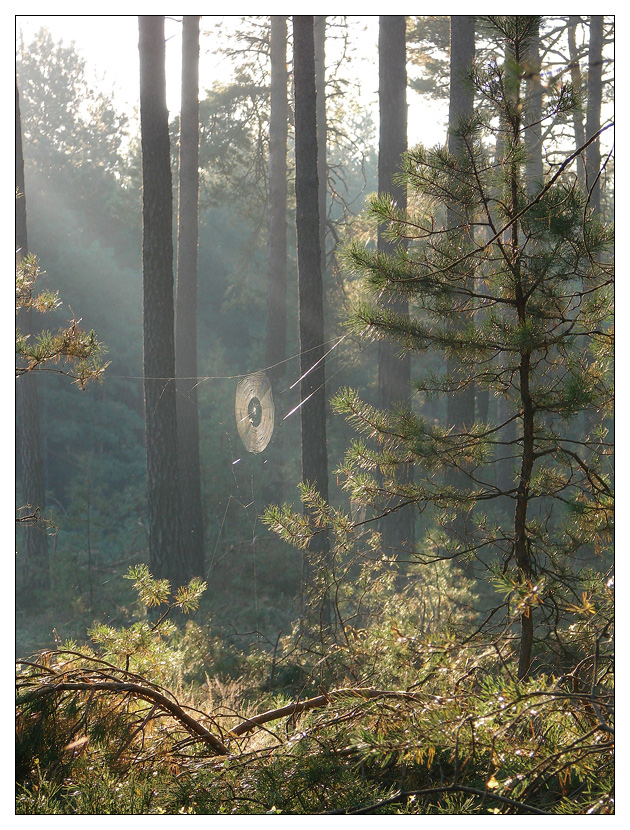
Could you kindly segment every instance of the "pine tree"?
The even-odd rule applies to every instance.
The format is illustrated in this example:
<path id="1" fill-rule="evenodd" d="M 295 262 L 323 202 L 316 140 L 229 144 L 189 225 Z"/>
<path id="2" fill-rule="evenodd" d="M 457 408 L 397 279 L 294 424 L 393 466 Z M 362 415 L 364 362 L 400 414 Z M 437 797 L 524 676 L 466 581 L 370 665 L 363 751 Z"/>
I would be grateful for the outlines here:
<path id="1" fill-rule="evenodd" d="M 191 564 L 191 575 L 204 576 L 204 529 L 202 512 L 197 389 L 197 286 L 198 274 L 199 112 L 198 89 L 199 63 L 199 16 L 183 16 L 182 78 L 182 98 L 180 123 L 176 313 L 176 341 L 178 445 L 180 480 L 182 491 L 184 534 L 187 561 Z"/>
<path id="2" fill-rule="evenodd" d="M 16 407 L 18 419 L 17 432 L 17 445 L 21 466 L 24 500 L 34 515 L 38 510 L 42 518 L 45 512 L 45 485 L 39 421 L 39 404 L 36 375 L 28 371 L 24 377 L 18 379 L 16 394 Z M 44 528 L 35 521 L 24 525 L 23 549 L 25 572 L 25 584 L 31 589 L 47 589 L 50 583 L 47 538 Z M 20 262 L 28 255 L 27 221 L 19 92 L 16 78 L 16 246 L 16 262 Z M 18 324 L 22 334 L 30 336 L 33 332 L 32 309 L 28 307 L 18 311 Z"/>
<path id="3" fill-rule="evenodd" d="M 575 599 L 581 568 L 601 555 L 611 530 L 610 449 L 603 426 L 586 436 L 571 429 L 586 406 L 611 413 L 610 377 L 612 269 L 608 256 L 613 233 L 588 209 L 586 194 L 577 187 L 575 152 L 549 173 L 534 195 L 528 194 L 527 156 L 522 135 L 528 126 L 522 104 L 527 76 L 526 58 L 540 21 L 536 17 L 486 17 L 482 26 L 505 45 L 505 57 L 475 67 L 470 77 L 482 105 L 456 129 L 462 152 L 452 153 L 451 148 L 417 149 L 407 154 L 405 170 L 413 211 L 401 211 L 388 199 L 374 198 L 371 213 L 396 238 L 407 243 L 388 255 L 352 245 L 346 261 L 361 276 L 372 299 L 358 303 L 351 318 L 355 329 L 368 339 L 394 338 L 400 346 L 420 355 L 434 349 L 457 360 L 464 372 L 420 376 L 415 385 L 421 394 L 447 396 L 474 386 L 487 387 L 493 397 L 506 396 L 515 415 L 517 437 L 510 449 L 518 473 L 512 487 L 498 488 L 491 468 L 501 450 L 505 424 L 496 418 L 464 423 L 461 429 L 450 429 L 415 414 L 380 410 L 366 404 L 355 390 L 343 390 L 332 403 L 368 438 L 355 441 L 344 460 L 345 486 L 356 501 L 379 503 L 379 472 L 385 474 L 385 485 L 394 496 L 413 502 L 426 517 L 427 530 L 416 551 L 420 562 L 455 557 L 465 559 L 477 574 L 500 585 L 508 597 L 509 618 L 519 629 L 518 677 L 523 679 L 531 669 L 536 624 L 544 637 Z M 565 116 L 576 103 L 569 84 L 549 90 L 543 116 L 548 122 Z M 463 543 L 447 533 L 453 515 L 466 512 L 468 534 Z M 407 297 L 414 312 L 409 319 L 390 310 L 390 297 Z M 394 472 L 400 463 L 414 464 L 414 484 L 399 482 Z M 494 164 L 489 152 L 496 129 L 504 130 L 500 156 Z M 444 485 L 444 473 L 454 467 L 461 475 Z M 507 513 L 499 505 L 507 498 L 513 507 Z M 457 223 L 448 220 L 455 208 L 460 218 Z"/>
<path id="4" fill-rule="evenodd" d="M 194 575 L 184 553 L 182 530 L 181 495 L 178 470 L 175 371 L 172 215 L 172 184 L 167 109 L 166 105 L 164 17 L 151 15 L 139 17 L 140 98 L 143 184 L 143 325 L 145 410 L 150 556 L 152 573 L 158 578 L 167 578 L 175 586 L 183 585 Z"/>
<path id="5" fill-rule="evenodd" d="M 321 262 L 318 169 L 314 30 L 313 16 L 293 16 L 294 53 L 296 196 L 300 369 L 302 480 L 314 488 L 322 500 L 328 501 L 328 484 L 326 426 L 324 318 Z M 329 543 L 327 531 L 323 529 L 312 541 L 308 557 L 305 557 L 305 586 L 311 582 L 313 574 L 313 563 L 317 558 L 322 564 L 328 559 Z M 326 601 L 323 608 L 329 609 Z"/>
<path id="6" fill-rule="evenodd" d="M 379 193 L 404 210 L 407 204 L 406 184 L 397 181 L 402 167 L 402 157 L 407 148 L 407 121 L 406 22 L 405 15 L 390 16 L 379 16 L 379 137 L 378 182 Z M 385 409 L 395 406 L 409 407 L 410 398 L 410 381 L 411 371 L 409 355 L 402 354 L 391 342 L 380 341 L 378 351 L 378 380 L 379 406 Z M 413 545 L 415 515 L 411 507 L 398 499 L 386 497 L 378 510 L 382 513 L 379 523 L 383 548 L 387 553 L 398 557 Z M 389 239 L 385 229 L 380 228 L 377 242 L 378 250 L 383 253 L 393 252 L 400 241 Z M 404 315 L 408 313 L 407 297 L 390 298 L 392 311 Z M 408 483 L 413 479 L 411 466 L 403 463 L 398 474 L 399 480 Z"/>

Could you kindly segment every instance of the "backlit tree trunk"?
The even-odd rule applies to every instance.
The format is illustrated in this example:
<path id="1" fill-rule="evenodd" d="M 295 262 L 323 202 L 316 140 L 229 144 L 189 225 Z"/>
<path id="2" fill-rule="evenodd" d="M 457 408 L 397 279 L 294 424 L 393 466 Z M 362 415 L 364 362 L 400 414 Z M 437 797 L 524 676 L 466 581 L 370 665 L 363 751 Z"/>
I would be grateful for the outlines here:
<path id="1" fill-rule="evenodd" d="M 542 136 L 543 88 L 541 80 L 540 31 L 539 26 L 527 45 L 527 51 L 523 62 L 528 75 L 526 87 L 525 120 L 525 143 L 527 151 L 526 182 L 529 195 L 533 197 L 540 191 L 543 179 Z"/>
<path id="2" fill-rule="evenodd" d="M 567 34 L 570 62 L 571 82 L 576 92 L 581 89 L 582 83 L 579 58 L 580 57 L 577 46 L 576 37 L 577 28 L 581 20 L 580 16 L 570 14 L 568 22 Z M 572 113 L 576 148 L 582 147 L 585 143 L 585 135 L 583 115 L 579 108 L 575 107 Z M 578 180 L 583 188 L 585 185 L 585 166 L 583 160 L 579 159 L 577 166 Z"/>
<path id="3" fill-rule="evenodd" d="M 378 183 L 379 193 L 387 193 L 403 210 L 407 205 L 406 187 L 394 181 L 402 168 L 402 156 L 407 149 L 407 122 L 406 21 L 404 15 L 379 17 L 379 138 Z M 378 351 L 378 375 L 379 407 L 389 410 L 394 404 L 410 405 L 410 356 L 401 357 L 398 349 L 388 342 L 380 341 Z M 394 553 L 399 553 L 414 545 L 414 509 L 410 507 L 396 509 L 398 502 L 391 499 L 384 507 L 392 512 L 382 517 L 378 524 L 384 549 Z M 391 253 L 397 244 L 386 238 L 383 230 L 379 228 L 377 247 L 382 253 Z M 408 303 L 404 298 L 390 300 L 390 308 L 396 313 L 408 315 Z M 413 471 L 410 466 L 397 473 L 400 483 L 412 482 Z"/>
<path id="4" fill-rule="evenodd" d="M 296 191 L 300 374 L 302 480 L 313 485 L 323 499 L 328 501 L 328 474 L 327 470 L 324 320 L 321 262 L 317 137 L 317 126 L 313 20 L 313 16 L 293 16 L 294 54 Z M 329 549 L 328 534 L 324 531 L 315 535 L 309 550 L 323 560 L 327 557 Z"/>
<path id="5" fill-rule="evenodd" d="M 461 121 L 471 117 L 473 110 L 473 88 L 469 78 L 475 52 L 475 16 L 455 15 L 451 17 L 449 128 L 448 147 L 450 153 L 461 159 L 465 152 L 461 139 L 457 134 Z M 447 424 L 457 431 L 473 423 L 475 414 L 474 404 L 475 398 L 475 389 L 473 384 L 467 384 L 462 390 L 448 394 L 447 402 Z M 447 225 L 452 228 L 462 224 L 461 208 L 454 204 L 447 210 Z M 450 359 L 447 363 L 447 372 L 463 380 L 460 364 Z M 465 317 L 461 317 L 461 324 L 466 323 Z"/>
<path id="6" fill-rule="evenodd" d="M 319 207 L 320 246 L 322 261 L 322 279 L 325 280 L 327 264 L 326 253 L 327 186 L 327 134 L 326 101 L 325 48 L 326 24 L 326 16 L 319 15 L 314 17 L 315 78 L 316 86 L 317 132 Z"/>
<path id="7" fill-rule="evenodd" d="M 45 511 L 45 490 L 39 419 L 39 405 L 36 373 L 28 372 L 16 380 L 17 443 L 21 468 L 23 501 L 29 515 L 38 509 L 42 518 Z M 18 571 L 24 573 L 24 585 L 20 587 L 23 597 L 33 589 L 45 589 L 49 587 L 50 581 L 46 533 L 42 526 L 34 522 L 23 525 L 22 543 L 19 548 Z M 16 199 L 16 259 L 24 257 L 28 253 L 27 222 L 21 123 L 18 86 L 16 78 L 16 189 L 18 195 Z M 16 323 L 23 334 L 33 334 L 32 309 L 21 309 Z"/>
<path id="8" fill-rule="evenodd" d="M 587 140 L 597 133 L 601 125 L 603 50 L 603 15 L 591 15 L 590 22 L 587 112 L 586 119 L 586 136 Z M 586 151 L 586 181 L 587 187 L 590 191 L 590 205 L 596 212 L 600 212 L 600 165 L 601 161 L 600 141 L 598 137 L 588 147 Z"/>
<path id="9" fill-rule="evenodd" d="M 287 161 L 288 111 L 287 88 L 288 77 L 286 60 L 287 40 L 287 25 L 285 17 L 273 15 L 271 19 L 270 49 L 271 65 L 269 147 L 269 180 L 267 258 L 267 309 L 266 362 L 275 393 L 284 373 L 283 361 L 286 357 L 286 339 L 287 243 Z"/>
<path id="10" fill-rule="evenodd" d="M 155 577 L 169 579 L 173 585 L 182 585 L 192 575 L 190 565 L 184 558 L 177 448 L 174 329 L 172 213 L 172 187 L 168 123 L 165 88 L 164 16 L 139 16 L 140 98 L 143 191 L 143 241 L 142 246 L 144 379 L 149 529 L 150 567 Z"/>
<path id="11" fill-rule="evenodd" d="M 288 123 L 287 20 L 285 16 L 272 15 L 270 30 L 270 109 L 268 175 L 269 181 L 267 239 L 267 315 L 265 360 L 276 406 L 282 402 L 283 382 L 285 375 L 287 328 L 287 157 Z M 263 499 L 265 503 L 282 502 L 284 485 L 283 454 L 283 430 L 276 430 L 267 449 L 269 461 L 268 471 L 263 480 Z"/>
<path id="12" fill-rule="evenodd" d="M 199 16 L 183 16 L 182 91 L 180 127 L 176 318 L 176 341 L 178 441 L 180 481 L 182 497 L 183 539 L 186 559 L 194 575 L 204 576 L 204 532 L 202 512 L 197 387 L 197 292 L 198 270 L 198 192 L 199 126 L 198 82 L 199 72 Z"/>

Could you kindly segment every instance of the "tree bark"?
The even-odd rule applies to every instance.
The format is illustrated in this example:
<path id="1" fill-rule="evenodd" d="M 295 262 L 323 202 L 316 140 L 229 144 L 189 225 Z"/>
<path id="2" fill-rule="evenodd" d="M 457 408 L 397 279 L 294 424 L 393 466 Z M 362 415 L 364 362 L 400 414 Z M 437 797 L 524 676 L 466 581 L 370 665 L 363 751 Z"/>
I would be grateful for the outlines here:
<path id="1" fill-rule="evenodd" d="M 28 372 L 16 380 L 17 443 L 21 468 L 23 500 L 31 508 L 30 512 L 38 511 L 43 518 L 45 511 L 45 489 L 39 417 L 39 404 L 36 373 Z M 22 553 L 24 584 L 21 588 L 22 596 L 28 595 L 33 590 L 48 589 L 50 584 L 46 529 L 38 522 L 25 524 L 22 531 L 23 546 Z M 16 233 L 16 263 L 28 254 L 26 199 L 19 92 L 16 79 L 16 189 L 17 193 L 15 229 Z M 34 332 L 32 309 L 19 310 L 17 325 L 23 334 L 31 336 Z"/>
<path id="2" fill-rule="evenodd" d="M 576 91 L 580 91 L 582 86 L 582 81 L 580 67 L 580 56 L 577 48 L 576 37 L 576 33 L 577 27 L 581 20 L 580 16 L 570 14 L 568 22 L 567 34 L 572 85 Z M 585 131 L 582 113 L 578 107 L 574 107 L 572 114 L 576 148 L 581 147 L 585 144 Z M 581 186 L 585 188 L 585 164 L 580 157 L 577 166 L 578 179 Z"/>
<path id="3" fill-rule="evenodd" d="M 396 178 L 402 169 L 402 157 L 407 149 L 407 124 L 406 19 L 403 15 L 379 17 L 379 133 L 378 188 L 380 194 L 389 194 L 402 210 L 407 206 L 406 186 L 397 182 Z M 410 408 L 410 378 L 411 370 L 409 354 L 402 357 L 390 342 L 380 341 L 378 349 L 378 376 L 379 408 L 389 409 L 396 404 Z M 391 500 L 384 506 L 386 510 L 395 510 L 381 518 L 378 525 L 384 549 L 394 554 L 408 551 L 414 545 L 414 525 L 415 511 L 412 506 L 396 509 L 397 500 Z M 391 256 L 398 244 L 386 238 L 383 228 L 379 228 L 377 242 L 378 250 Z M 389 300 L 389 307 L 397 314 L 408 316 L 408 301 L 402 297 Z M 411 483 L 413 479 L 412 465 L 405 465 L 397 475 L 401 484 Z"/>
<path id="4" fill-rule="evenodd" d="M 450 153 L 461 160 L 465 151 L 461 137 L 457 133 L 462 120 L 472 117 L 473 109 L 473 88 L 468 76 L 471 70 L 475 52 L 475 16 L 457 15 L 451 17 L 450 74 L 450 90 L 448 148 Z M 447 424 L 459 431 L 473 424 L 475 413 L 474 408 L 475 390 L 474 385 L 470 383 L 460 391 L 450 393 L 447 398 Z M 462 215 L 461 209 L 457 204 L 447 209 L 447 225 L 451 230 L 467 224 L 467 218 Z M 451 359 L 447 360 L 447 372 L 455 375 L 459 379 L 464 380 L 460 364 Z"/>
<path id="5" fill-rule="evenodd" d="M 321 260 L 317 139 L 317 124 L 313 16 L 293 16 L 294 56 L 296 191 L 300 375 L 302 480 L 313 485 L 323 499 L 328 502 L 328 485 L 326 427 L 324 320 Z M 327 559 L 329 552 L 329 541 L 327 531 L 323 530 L 314 536 L 310 548 L 323 561 Z M 308 567 L 305 578 L 309 578 Z"/>
<path id="6" fill-rule="evenodd" d="M 267 311 L 266 360 L 274 394 L 284 375 L 284 361 L 286 357 L 286 339 L 287 317 L 286 309 L 287 273 L 287 164 L 288 111 L 287 86 L 288 77 L 286 60 L 287 40 L 287 26 L 285 16 L 271 15 L 270 47 L 271 69 L 270 94 L 269 160 L 268 226 L 267 251 Z"/>
<path id="7" fill-rule="evenodd" d="M 542 151 L 542 134 L 543 90 L 541 79 L 540 34 L 539 26 L 527 45 L 527 51 L 523 62 L 529 77 L 527 83 L 527 95 L 525 105 L 525 127 L 524 136 L 527 153 L 526 182 L 528 193 L 533 199 L 542 187 L 544 177 Z"/>
<path id="8" fill-rule="evenodd" d="M 270 30 L 270 110 L 268 176 L 269 182 L 267 240 L 267 315 L 265 359 L 276 407 L 282 401 L 283 383 L 285 372 L 287 329 L 287 160 L 288 122 L 287 21 L 285 16 L 272 15 Z M 269 461 L 267 474 L 263 478 L 262 498 L 265 503 L 281 503 L 283 499 L 284 483 L 283 456 L 283 430 L 276 430 L 267 449 Z"/>
<path id="9" fill-rule="evenodd" d="M 185 561 L 182 535 L 181 500 L 178 470 L 175 377 L 172 216 L 172 187 L 168 123 L 165 88 L 165 60 L 164 17 L 155 15 L 139 16 L 140 99 L 143 189 L 143 241 L 142 245 L 144 381 L 149 530 L 150 566 L 154 577 L 168 579 L 173 586 L 182 585 L 192 576 L 190 564 Z"/>
<path id="10" fill-rule="evenodd" d="M 531 383 L 531 348 L 523 348 L 519 356 L 518 377 L 521 408 L 522 432 L 520 438 L 520 468 L 514 516 L 514 555 L 520 580 L 527 587 L 531 582 L 532 568 L 527 527 L 531 481 L 534 464 L 534 407 L 530 389 Z M 521 142 L 522 120 L 522 100 L 519 86 L 517 86 L 509 123 L 511 148 L 510 193 L 510 218 L 515 219 L 519 212 L 519 163 L 517 150 Z M 524 325 L 530 320 L 521 265 L 519 222 L 513 220 L 510 231 L 510 246 L 514 279 L 515 305 L 519 325 Z M 518 679 L 524 679 L 530 671 L 534 629 L 532 606 L 526 601 L 520 613 L 521 631 L 519 646 Z M 514 52 L 511 56 L 517 65 L 522 62 L 529 44 L 525 42 L 514 44 Z"/>
<path id="11" fill-rule="evenodd" d="M 601 125 L 603 50 L 603 15 L 591 15 L 590 21 L 589 60 L 587 92 L 586 135 L 587 140 L 597 133 Z M 591 142 L 586 151 L 586 185 L 590 192 L 590 205 L 597 214 L 601 208 L 600 191 L 600 180 L 599 176 L 601 159 L 600 142 L 599 136 L 595 141 Z"/>
<path id="12" fill-rule="evenodd" d="M 450 31 L 450 81 L 449 122 L 447 146 L 450 153 L 456 158 L 458 166 L 466 166 L 466 147 L 459 132 L 463 121 L 471 118 L 473 111 L 474 95 L 472 83 L 469 78 L 475 54 L 475 17 L 466 15 L 451 16 Z M 475 402 L 476 388 L 474 383 L 468 380 L 466 367 L 455 357 L 448 357 L 446 367 L 448 376 L 453 378 L 456 389 L 448 393 L 446 403 L 446 424 L 456 435 L 466 432 L 472 425 L 475 418 Z M 447 229 L 460 232 L 462 246 L 472 246 L 472 237 L 466 232 L 470 222 L 461 204 L 447 205 Z M 465 545 L 467 533 L 464 510 L 456 511 L 454 520 L 448 527 L 449 534 L 456 545 Z M 452 466 L 446 474 L 446 484 L 465 491 L 471 484 L 465 469 Z M 456 304 L 458 313 L 451 327 L 453 333 L 471 323 L 472 313 L 466 308 L 464 299 Z M 461 288 L 473 288 L 473 278 L 466 277 L 466 284 Z M 472 572 L 466 564 L 457 560 L 465 572 L 472 576 Z"/>
<path id="13" fill-rule="evenodd" d="M 322 263 L 321 268 L 323 281 L 325 279 L 327 268 L 326 245 L 327 195 L 327 135 L 326 102 L 325 47 L 326 23 L 326 16 L 314 16 L 315 81 L 316 85 L 317 135 L 318 169 L 320 245 Z"/>
<path id="14" fill-rule="evenodd" d="M 198 213 L 199 113 L 198 90 L 199 66 L 199 16 L 183 16 L 182 72 L 182 91 L 180 125 L 176 309 L 176 331 L 177 403 L 179 466 L 182 501 L 183 536 L 186 561 L 190 563 L 192 574 L 204 577 L 204 533 L 201 488 L 197 386 L 197 294 L 198 272 Z"/>

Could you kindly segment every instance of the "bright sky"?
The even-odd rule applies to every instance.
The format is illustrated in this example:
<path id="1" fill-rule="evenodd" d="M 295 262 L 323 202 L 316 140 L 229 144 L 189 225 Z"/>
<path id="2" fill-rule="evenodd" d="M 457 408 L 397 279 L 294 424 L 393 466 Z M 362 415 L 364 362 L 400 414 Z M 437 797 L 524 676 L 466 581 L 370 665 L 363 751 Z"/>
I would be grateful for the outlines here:
<path id="1" fill-rule="evenodd" d="M 39 28 L 47 27 L 56 41 L 62 40 L 67 44 L 74 40 L 79 53 L 85 58 L 89 71 L 93 71 L 105 90 L 114 92 L 116 106 L 131 116 L 138 103 L 139 83 L 137 15 L 99 15 L 43 15 L 27 16 L 17 15 L 16 30 L 18 41 L 22 30 L 27 44 Z M 421 141 L 429 146 L 445 139 L 445 113 L 409 92 L 409 138 L 411 144 Z M 361 16 L 360 21 L 368 28 L 361 36 L 363 60 L 353 61 L 351 71 L 360 73 L 362 95 L 375 104 L 378 84 L 376 53 L 378 16 Z M 167 102 L 171 114 L 179 111 L 180 93 L 181 27 L 176 21 L 166 18 Z M 230 62 L 220 55 L 212 55 L 215 45 L 210 37 L 203 37 L 201 42 L 200 83 L 202 88 L 211 86 L 213 80 L 229 78 Z M 210 23 L 214 22 L 211 16 L 205 19 Z"/>

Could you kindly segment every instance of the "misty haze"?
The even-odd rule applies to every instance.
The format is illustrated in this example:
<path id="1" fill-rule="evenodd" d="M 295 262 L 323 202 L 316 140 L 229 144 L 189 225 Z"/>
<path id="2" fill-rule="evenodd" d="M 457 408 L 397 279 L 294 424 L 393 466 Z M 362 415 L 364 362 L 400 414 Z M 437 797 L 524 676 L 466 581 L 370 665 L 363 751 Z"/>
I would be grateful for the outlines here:
<path id="1" fill-rule="evenodd" d="M 609 16 L 71 16 L 16 17 L 16 814 L 576 815 L 614 814 L 614 341 L 614 18 Z"/>

